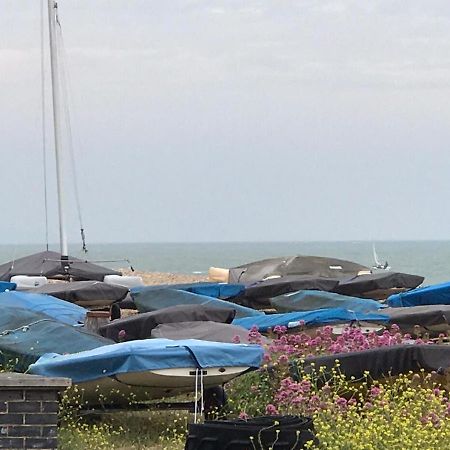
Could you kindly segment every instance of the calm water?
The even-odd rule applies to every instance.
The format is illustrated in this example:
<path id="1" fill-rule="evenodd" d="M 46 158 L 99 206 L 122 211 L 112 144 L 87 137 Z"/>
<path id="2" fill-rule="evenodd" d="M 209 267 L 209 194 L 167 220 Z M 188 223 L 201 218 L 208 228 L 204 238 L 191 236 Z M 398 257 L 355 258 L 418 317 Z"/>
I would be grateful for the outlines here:
<path id="1" fill-rule="evenodd" d="M 140 270 L 183 273 L 206 272 L 210 266 L 231 267 L 247 262 L 274 256 L 283 256 L 300 254 L 336 257 L 353 261 L 369 266 L 373 265 L 372 242 L 284 242 L 273 243 L 153 243 L 131 244 L 94 244 L 89 247 L 88 259 L 92 260 L 129 259 L 135 268 Z M 376 248 L 380 260 L 388 260 L 392 270 L 422 275 L 426 277 L 425 283 L 430 284 L 450 280 L 450 241 L 405 241 L 397 242 L 376 242 Z M 34 252 L 43 250 L 43 246 L 33 245 L 0 245 L 0 261 L 5 262 Z M 70 246 L 72 256 L 81 256 L 78 246 Z M 103 264 L 115 268 L 126 267 L 125 262 Z"/>

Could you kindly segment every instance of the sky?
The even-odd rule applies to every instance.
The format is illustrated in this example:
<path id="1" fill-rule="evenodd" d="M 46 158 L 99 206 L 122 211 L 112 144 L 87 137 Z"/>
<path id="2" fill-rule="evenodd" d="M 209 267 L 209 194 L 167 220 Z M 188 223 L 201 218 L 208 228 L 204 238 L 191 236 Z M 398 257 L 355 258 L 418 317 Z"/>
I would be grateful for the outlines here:
<path id="1" fill-rule="evenodd" d="M 450 239 L 450 2 L 442 0 L 375 0 L 363 2 L 359 0 L 172 0 L 168 2 L 149 0 L 60 0 L 59 6 L 70 85 L 70 109 L 84 225 L 89 242 L 172 242 Z M 41 243 L 45 239 L 43 190 L 40 82 L 40 12 L 38 0 L 0 0 L 0 141 L 2 208 L 0 244 Z M 50 239 L 58 240 L 52 131 L 50 121 L 47 126 Z M 66 167 L 68 240 L 78 240 L 78 225 L 71 179 Z M 47 82 L 47 114 L 50 118 L 50 93 Z"/>

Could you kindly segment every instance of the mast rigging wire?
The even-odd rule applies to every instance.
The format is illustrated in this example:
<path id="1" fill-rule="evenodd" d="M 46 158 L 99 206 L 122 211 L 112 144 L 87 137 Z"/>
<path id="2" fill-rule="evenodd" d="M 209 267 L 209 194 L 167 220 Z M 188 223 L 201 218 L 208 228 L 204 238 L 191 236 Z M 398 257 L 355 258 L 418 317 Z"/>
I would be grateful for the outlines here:
<path id="1" fill-rule="evenodd" d="M 58 26 L 57 28 L 59 40 L 57 38 L 57 49 L 59 57 L 61 72 L 60 82 L 64 99 L 64 116 L 67 133 L 67 138 L 73 184 L 78 217 L 80 228 L 80 232 L 82 243 L 82 252 L 87 253 L 88 251 L 86 243 L 85 230 L 83 224 L 80 196 L 78 186 L 78 180 L 76 166 L 76 162 L 74 154 L 72 128 L 71 124 L 69 103 L 70 99 L 69 93 L 70 83 L 70 79 L 66 70 L 66 62 L 67 60 L 63 38 L 62 30 L 58 15 L 57 14 L 56 21 Z"/>

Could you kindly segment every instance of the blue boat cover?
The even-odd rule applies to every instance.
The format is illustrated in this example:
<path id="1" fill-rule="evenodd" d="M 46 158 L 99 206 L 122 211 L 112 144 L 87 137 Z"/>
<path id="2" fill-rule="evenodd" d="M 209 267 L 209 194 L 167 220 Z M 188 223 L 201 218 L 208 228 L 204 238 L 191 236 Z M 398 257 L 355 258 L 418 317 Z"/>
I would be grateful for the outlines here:
<path id="1" fill-rule="evenodd" d="M 137 290 L 132 289 L 131 295 L 136 306 L 141 313 L 154 311 L 172 306 L 200 304 L 212 307 L 228 308 L 236 310 L 236 317 L 245 317 L 262 315 L 262 312 L 223 300 L 182 290 L 178 290 L 165 288 L 161 289 L 150 289 L 144 288 Z"/>
<path id="2" fill-rule="evenodd" d="M 354 321 L 362 321 L 382 323 L 389 321 L 389 317 L 385 315 L 376 313 L 365 313 L 355 312 L 339 308 L 301 312 L 296 312 L 280 314 L 269 314 L 260 316 L 237 319 L 233 320 L 233 325 L 237 325 L 249 329 L 253 326 L 257 326 L 260 332 L 266 332 L 269 328 L 273 329 L 276 326 L 297 326 L 298 322 L 303 321 L 306 326 L 318 326 L 336 323 Z"/>
<path id="3" fill-rule="evenodd" d="M 330 292 L 311 290 L 302 290 L 296 292 L 278 296 L 270 299 L 271 304 L 280 312 L 305 311 L 334 308 L 341 308 L 357 312 L 369 312 L 378 310 L 384 307 L 380 302 L 374 300 L 352 297 Z"/>
<path id="4" fill-rule="evenodd" d="M 130 372 L 140 372 L 170 368 L 201 368 L 238 366 L 256 368 L 260 366 L 264 352 L 262 347 L 256 345 L 234 344 L 211 342 L 196 340 L 149 339 L 125 342 L 106 346 L 92 350 L 70 355 L 47 354 L 40 358 L 36 363 L 31 365 L 29 372 L 35 374 L 52 377 L 67 377 L 72 379 L 75 383 L 88 381 Z"/>
<path id="5" fill-rule="evenodd" d="M 16 283 L 7 282 L 3 281 L 0 281 L 0 292 L 11 291 L 16 289 Z"/>
<path id="6" fill-rule="evenodd" d="M 35 312 L 42 313 L 60 322 L 70 325 L 77 325 L 84 322 L 85 317 L 87 310 L 84 308 L 69 302 L 67 302 L 51 296 L 43 294 L 37 294 L 20 291 L 13 291 L 0 293 L 0 307 L 15 307 L 24 309 Z"/>
<path id="7" fill-rule="evenodd" d="M 216 298 L 224 299 L 237 297 L 245 292 L 245 285 L 241 284 L 215 283 L 201 282 L 199 283 L 171 284 L 148 286 L 139 286 L 131 289 L 132 293 L 151 290 L 172 289 L 180 290 Z"/>
<path id="8" fill-rule="evenodd" d="M 88 350 L 113 343 L 111 340 L 86 332 L 82 328 L 69 325 L 56 321 L 44 314 L 12 306 L 2 305 L 0 317 L 0 365 L 8 369 L 13 369 L 17 371 L 25 371 L 29 365 L 45 354 L 50 352 L 67 353 L 73 353 Z"/>
<path id="9" fill-rule="evenodd" d="M 388 305 L 392 307 L 405 307 L 425 305 L 450 304 L 450 282 L 445 282 L 447 283 L 438 284 L 412 290 L 407 292 L 391 295 L 387 300 Z"/>

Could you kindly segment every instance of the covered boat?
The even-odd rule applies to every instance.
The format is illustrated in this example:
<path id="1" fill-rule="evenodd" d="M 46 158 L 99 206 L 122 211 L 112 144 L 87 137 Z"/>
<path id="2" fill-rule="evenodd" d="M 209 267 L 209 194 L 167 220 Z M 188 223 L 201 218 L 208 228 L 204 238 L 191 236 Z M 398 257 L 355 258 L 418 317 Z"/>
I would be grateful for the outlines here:
<path id="1" fill-rule="evenodd" d="M 3 281 L 0 281 L 0 292 L 10 291 L 15 290 L 17 286 L 16 283 L 7 282 Z"/>
<path id="2" fill-rule="evenodd" d="M 277 326 L 284 326 L 288 328 L 294 328 L 299 326 L 310 327 L 323 326 L 321 325 L 357 322 L 373 322 L 379 324 L 388 322 L 389 318 L 388 316 L 375 312 L 367 313 L 355 312 L 340 308 L 335 308 L 331 309 L 326 309 L 310 311 L 285 313 L 281 314 L 266 314 L 254 317 L 239 318 L 234 320 L 233 324 L 249 329 L 256 326 L 260 332 L 265 332 Z"/>
<path id="3" fill-rule="evenodd" d="M 242 283 L 249 284 L 271 278 L 288 276 L 291 275 L 316 278 L 322 278 L 343 279 L 352 277 L 362 273 L 370 273 L 370 268 L 352 262 L 339 259 L 315 256 L 289 256 L 273 258 L 253 262 L 229 269 L 229 283 Z"/>
<path id="4" fill-rule="evenodd" d="M 102 404 L 130 404 L 130 399 L 142 400 L 176 395 L 193 391 L 196 385 L 205 389 L 220 385 L 249 370 L 260 367 L 263 355 L 263 348 L 257 345 L 231 344 L 193 340 L 146 339 L 115 344 L 71 355 L 48 354 L 39 359 L 36 363 L 30 366 L 30 373 L 53 377 L 69 377 L 84 390 L 84 399 L 94 402 L 98 396 L 97 392 L 102 392 Z"/>
<path id="5" fill-rule="evenodd" d="M 321 309 L 338 308 L 343 308 L 349 310 L 361 312 L 377 311 L 384 307 L 380 302 L 373 300 L 347 296 L 335 293 L 310 290 L 303 290 L 275 297 L 270 299 L 271 305 L 279 312 L 306 311 Z"/>
<path id="6" fill-rule="evenodd" d="M 414 289 L 424 282 L 424 277 L 416 275 L 394 272 L 378 272 L 369 274 L 362 274 L 346 280 L 340 280 L 338 285 L 333 291 L 341 294 L 376 299 L 385 299 L 393 293 L 407 291 Z"/>
<path id="7" fill-rule="evenodd" d="M 43 314 L 55 320 L 72 326 L 85 323 L 84 322 L 87 311 L 85 308 L 73 304 L 48 295 L 31 293 L 19 291 L 12 291 L 0 293 L 0 309 L 2 312 L 4 308 L 17 308 L 21 310 Z"/>
<path id="8" fill-rule="evenodd" d="M 20 371 L 25 371 L 29 365 L 47 353 L 73 353 L 93 349 L 106 345 L 114 342 L 103 337 L 86 332 L 80 327 L 75 327 L 53 319 L 45 314 L 13 306 L 2 305 L 0 317 L 0 363 L 3 367 Z"/>
<path id="9" fill-rule="evenodd" d="M 121 275 L 121 273 L 81 259 L 70 256 L 66 259 L 62 259 L 61 253 L 50 251 L 44 251 L 17 259 L 0 265 L 0 280 L 5 281 L 9 281 L 12 276 L 20 275 L 35 276 L 44 276 L 51 279 L 60 278 L 78 280 L 94 280 L 103 281 L 105 275 Z"/>
<path id="10" fill-rule="evenodd" d="M 436 337 L 442 333 L 448 334 L 450 331 L 450 305 L 425 305 L 421 306 L 401 307 L 386 308 L 382 312 L 389 317 L 389 323 L 398 325 L 403 332 L 414 335 L 427 333 L 431 337 Z"/>
<path id="11" fill-rule="evenodd" d="M 117 342 L 122 341 L 129 341 L 150 338 L 152 334 L 152 330 L 161 324 L 202 321 L 208 321 L 224 323 L 232 323 L 236 313 L 234 309 L 215 307 L 210 307 L 203 305 L 179 305 L 150 312 L 133 315 L 125 318 L 115 320 L 106 325 L 100 327 L 100 333 L 104 336 L 112 339 Z"/>
<path id="12" fill-rule="evenodd" d="M 450 304 L 450 282 L 428 286 L 403 293 L 396 294 L 389 297 L 387 302 L 389 306 L 396 307 L 400 307 L 402 306 L 407 307 L 425 305 Z"/>
<path id="13" fill-rule="evenodd" d="M 154 311 L 172 306 L 183 305 L 204 305 L 209 307 L 226 308 L 236 310 L 236 316 L 241 317 L 254 316 L 262 314 L 261 312 L 256 310 L 239 305 L 223 300 L 182 290 L 164 288 L 156 289 L 150 286 L 131 289 L 131 295 L 140 313 Z"/>
<path id="14" fill-rule="evenodd" d="M 92 280 L 90 281 L 76 281 L 68 283 L 64 282 L 50 283 L 32 290 L 35 293 L 47 294 L 65 301 L 73 303 L 80 306 L 92 308 L 105 307 L 125 299 L 129 292 L 128 288 L 123 286 L 106 283 L 99 281 Z"/>
<path id="15" fill-rule="evenodd" d="M 181 322 L 160 324 L 151 331 L 151 338 L 163 338 L 175 340 L 190 339 L 194 339 L 217 342 L 236 343 L 251 343 L 249 336 L 249 331 L 245 328 L 235 325 L 210 321 L 196 321 L 194 322 Z"/>
<path id="16" fill-rule="evenodd" d="M 446 345 L 412 344 L 405 344 L 401 345 L 388 346 L 354 352 L 336 354 L 306 358 L 301 366 L 293 361 L 294 378 L 300 378 L 302 372 L 310 372 L 320 367 L 325 367 L 325 373 L 331 373 L 331 369 L 336 366 L 336 360 L 339 360 L 339 371 L 349 378 L 362 379 L 369 373 L 371 378 L 376 379 L 393 376 L 411 371 L 417 372 L 423 369 L 428 372 L 435 371 L 443 372 L 450 367 L 450 346 Z"/>

